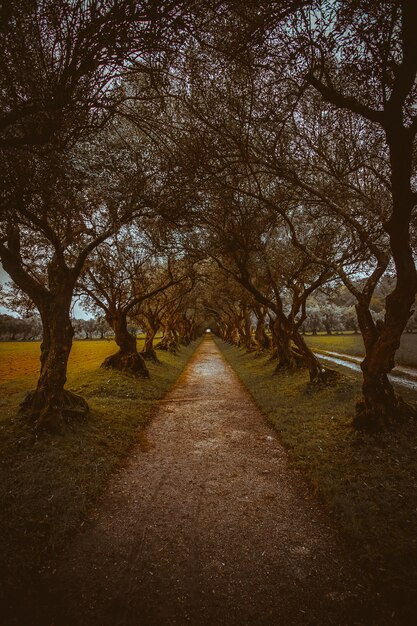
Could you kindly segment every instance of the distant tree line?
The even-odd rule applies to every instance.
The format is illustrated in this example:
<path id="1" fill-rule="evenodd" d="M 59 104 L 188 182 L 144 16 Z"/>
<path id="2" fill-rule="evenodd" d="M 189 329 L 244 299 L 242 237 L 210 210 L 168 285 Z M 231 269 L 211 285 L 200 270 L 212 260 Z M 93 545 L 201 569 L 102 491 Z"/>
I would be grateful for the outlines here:
<path id="1" fill-rule="evenodd" d="M 42 333 L 42 325 L 39 316 L 21 317 L 16 317 L 5 314 L 0 314 L 0 339 L 8 341 L 22 340 L 23 341 L 32 341 L 41 339 Z"/>

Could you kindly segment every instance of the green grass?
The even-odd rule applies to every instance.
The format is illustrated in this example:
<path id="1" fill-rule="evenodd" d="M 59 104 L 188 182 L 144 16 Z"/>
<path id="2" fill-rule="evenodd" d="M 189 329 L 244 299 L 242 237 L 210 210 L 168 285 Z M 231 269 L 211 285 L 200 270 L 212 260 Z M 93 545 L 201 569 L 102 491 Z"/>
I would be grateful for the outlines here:
<path id="1" fill-rule="evenodd" d="M 63 434 L 58 435 L 46 434 L 37 439 L 16 413 L 24 394 L 36 381 L 39 344 L 26 343 L 1 344 L 0 358 L 8 353 L 9 365 L 22 362 L 22 376 L 18 377 L 18 368 L 6 383 L 0 385 L 1 408 L 0 433 L 0 596 L 9 597 L 11 602 L 35 591 L 38 573 L 72 533 L 82 524 L 91 505 L 103 489 L 111 472 L 127 455 L 136 441 L 145 453 L 147 449 L 146 438 L 141 430 L 150 418 L 152 410 L 176 380 L 195 349 L 196 344 L 181 349 L 176 356 L 162 351 L 159 355 L 161 365 L 148 364 L 151 375 L 150 380 L 138 380 L 123 374 L 98 368 L 103 358 L 114 351 L 115 344 L 105 341 L 84 341 L 75 343 L 69 370 L 68 388 L 86 398 L 92 411 L 85 421 L 76 423 Z"/>
<path id="2" fill-rule="evenodd" d="M 335 518 L 347 542 L 353 549 L 371 578 L 398 615 L 408 623 L 407 619 L 416 609 L 415 591 L 417 583 L 417 426 L 412 423 L 396 431 L 373 436 L 354 432 L 351 426 L 355 400 L 360 395 L 360 380 L 356 375 L 342 372 L 333 386 L 315 388 L 309 385 L 307 372 L 273 374 L 274 364 L 269 362 L 267 357 L 259 357 L 216 340 L 223 353 L 252 395 L 255 401 L 277 431 L 293 466 L 303 472 L 314 491 Z"/>
<path id="3" fill-rule="evenodd" d="M 305 336 L 306 341 L 310 347 L 316 350 L 331 351 L 358 356 L 364 355 L 364 347 L 361 335 L 348 334 L 338 335 L 328 335 L 320 334 L 315 336 L 309 335 Z M 400 347 L 396 355 L 396 360 L 398 364 L 417 366 L 417 334 L 411 334 L 405 333 L 402 337 Z"/>

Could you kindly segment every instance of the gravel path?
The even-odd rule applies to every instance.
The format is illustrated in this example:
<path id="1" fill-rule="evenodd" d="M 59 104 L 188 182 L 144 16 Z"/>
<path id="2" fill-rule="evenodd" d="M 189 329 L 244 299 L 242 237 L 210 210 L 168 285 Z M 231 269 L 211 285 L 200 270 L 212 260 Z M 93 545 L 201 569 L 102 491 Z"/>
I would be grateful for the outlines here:
<path id="1" fill-rule="evenodd" d="M 57 626 L 176 625 L 251 625 L 364 624 L 369 622 L 360 617 L 364 588 L 356 582 L 355 570 L 331 523 L 309 492 L 302 478 L 289 469 L 286 455 L 277 438 L 211 339 L 205 338 L 175 387 L 160 404 L 147 431 L 148 451 L 136 449 L 125 467 L 114 476 L 107 492 L 76 539 L 54 578 L 55 596 L 61 602 L 52 622 Z"/>

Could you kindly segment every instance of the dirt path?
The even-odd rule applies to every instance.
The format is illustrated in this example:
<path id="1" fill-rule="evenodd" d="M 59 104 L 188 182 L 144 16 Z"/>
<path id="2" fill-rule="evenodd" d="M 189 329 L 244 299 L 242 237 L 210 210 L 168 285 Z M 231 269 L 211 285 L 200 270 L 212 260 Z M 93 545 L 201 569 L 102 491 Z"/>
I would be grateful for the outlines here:
<path id="1" fill-rule="evenodd" d="M 68 558 L 56 574 L 54 581 L 56 597 L 60 598 L 61 607 L 52 623 L 56 625 L 153 625 L 286 625 L 371 623 L 359 617 L 363 588 L 355 582 L 354 570 L 330 523 L 308 491 L 303 480 L 288 468 L 286 456 L 276 437 L 220 353 L 213 340 L 208 338 L 201 345 L 175 387 L 161 403 L 147 433 L 150 448 L 146 453 L 136 449 L 127 466 L 114 477 L 107 493 L 71 547 Z"/>

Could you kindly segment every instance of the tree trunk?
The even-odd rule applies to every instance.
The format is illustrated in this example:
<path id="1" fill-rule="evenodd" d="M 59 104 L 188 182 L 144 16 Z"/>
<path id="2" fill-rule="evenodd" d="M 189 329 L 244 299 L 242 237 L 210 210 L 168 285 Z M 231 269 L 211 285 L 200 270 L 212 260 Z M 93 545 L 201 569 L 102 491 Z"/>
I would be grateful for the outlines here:
<path id="1" fill-rule="evenodd" d="M 243 325 L 242 325 L 245 349 L 249 352 L 253 350 L 254 346 L 252 338 L 252 326 L 249 312 L 245 310 L 244 316 Z"/>
<path id="2" fill-rule="evenodd" d="M 231 343 L 237 347 L 240 347 L 240 336 L 239 329 L 236 327 L 234 327 L 231 333 Z"/>
<path id="3" fill-rule="evenodd" d="M 160 350 L 163 350 L 171 352 L 175 354 L 178 346 L 177 342 L 171 323 L 167 323 L 163 330 L 163 336 L 161 340 L 157 345 L 156 348 Z"/>
<path id="4" fill-rule="evenodd" d="M 260 316 L 257 321 L 255 332 L 255 340 L 259 351 L 268 350 L 270 347 L 270 340 L 265 330 L 265 326 L 264 317 Z"/>
<path id="5" fill-rule="evenodd" d="M 293 328 L 292 333 L 292 339 L 298 350 L 301 361 L 300 366 L 303 362 L 309 369 L 310 383 L 323 383 L 328 382 L 329 376 L 329 371 L 322 367 L 318 359 L 307 345 L 304 339 L 296 328 Z"/>
<path id="6" fill-rule="evenodd" d="M 285 369 L 290 371 L 294 371 L 298 368 L 309 367 L 310 383 L 320 383 L 327 382 L 328 378 L 328 371 L 323 368 L 319 361 L 310 349 L 294 324 L 284 318 L 277 318 L 273 324 L 272 329 L 274 340 L 277 350 L 278 363 L 276 367 L 275 372 Z M 293 341 L 295 347 L 291 346 Z"/>
<path id="7" fill-rule="evenodd" d="M 228 343 L 232 345 L 234 344 L 233 335 L 233 330 L 231 324 L 229 323 L 224 326 L 224 332 L 223 330 L 224 336 L 224 340 Z"/>
<path id="8" fill-rule="evenodd" d="M 179 325 L 179 343 L 182 345 L 187 346 L 191 343 L 192 339 L 192 325 L 193 327 L 192 321 L 188 318 L 186 314 L 183 314 L 182 317 L 181 322 Z"/>
<path id="9" fill-rule="evenodd" d="M 380 430 L 387 426 L 392 425 L 402 419 L 416 416 L 415 408 L 407 404 L 395 392 L 388 378 L 388 374 L 395 365 L 394 359 L 395 353 L 384 341 L 384 326 L 382 322 L 375 323 L 367 306 L 359 304 L 356 307 L 359 325 L 365 346 L 365 357 L 361 365 L 363 376 L 362 392 L 364 397 L 356 404 L 356 413 L 353 424 L 356 428 L 372 432 Z"/>
<path id="10" fill-rule="evenodd" d="M 149 372 L 143 358 L 137 351 L 136 338 L 129 333 L 127 326 L 127 317 L 122 311 L 113 311 L 106 315 L 106 319 L 111 326 L 115 334 L 115 340 L 119 348 L 118 352 L 106 358 L 101 367 L 111 368 L 127 372 L 139 377 L 145 378 L 149 378 Z"/>
<path id="11" fill-rule="evenodd" d="M 275 370 L 277 372 L 284 369 L 293 370 L 297 368 L 297 363 L 294 357 L 294 354 L 291 347 L 291 336 L 286 330 L 282 321 L 277 317 L 272 326 L 272 334 L 274 343 L 276 350 L 276 356 L 278 359 L 278 363 Z"/>
<path id="12" fill-rule="evenodd" d="M 395 364 L 395 354 L 400 344 L 401 336 L 407 324 L 417 291 L 417 275 L 410 240 L 409 227 L 415 200 L 411 188 L 413 141 L 413 135 L 403 127 L 402 121 L 388 127 L 386 132 L 390 153 L 393 206 L 392 216 L 385 227 L 390 239 L 390 245 L 396 269 L 396 285 L 392 293 L 387 296 L 385 320 L 373 330 L 366 312 L 357 307 L 359 323 L 362 333 L 366 339 L 366 356 L 361 365 L 364 378 L 363 385 L 363 399 L 358 402 L 354 424 L 357 428 L 368 430 L 377 430 L 388 424 L 417 415 L 416 409 L 403 401 L 394 391 L 387 377 Z"/>
<path id="13" fill-rule="evenodd" d="M 158 360 L 157 354 L 154 348 L 153 343 L 157 330 L 149 325 L 146 330 L 145 342 L 141 355 L 144 359 L 157 363 L 159 363 L 159 358 Z"/>
<path id="14" fill-rule="evenodd" d="M 234 328 L 230 323 L 227 328 L 227 342 L 231 345 L 236 345 L 235 336 L 236 338 L 236 332 Z"/>
<path id="15" fill-rule="evenodd" d="M 278 363 L 276 367 L 276 371 L 283 370 L 281 369 L 294 370 L 297 368 L 297 364 L 294 358 L 293 352 L 291 348 L 291 338 L 284 330 L 278 334 L 277 345 L 277 353 Z"/>
<path id="16" fill-rule="evenodd" d="M 21 413 L 35 420 L 37 427 L 50 427 L 78 416 L 84 416 L 88 411 L 88 405 L 84 399 L 63 388 L 66 382 L 67 366 L 74 333 L 70 318 L 71 292 L 50 299 L 39 306 L 43 327 L 43 340 L 41 346 L 41 367 L 40 376 L 35 390 L 27 395 L 20 408 Z"/>

